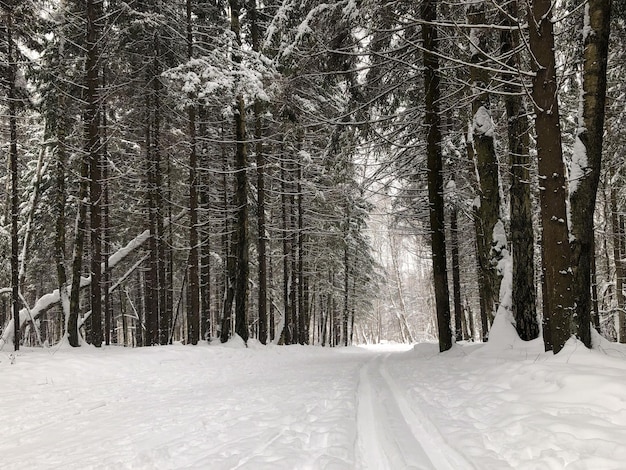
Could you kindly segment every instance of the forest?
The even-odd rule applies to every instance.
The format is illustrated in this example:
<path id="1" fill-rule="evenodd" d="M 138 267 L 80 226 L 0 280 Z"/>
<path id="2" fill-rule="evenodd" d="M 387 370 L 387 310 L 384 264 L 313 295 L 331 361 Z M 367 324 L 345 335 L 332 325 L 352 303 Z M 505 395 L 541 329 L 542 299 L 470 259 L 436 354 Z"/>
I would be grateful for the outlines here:
<path id="1" fill-rule="evenodd" d="M 542 337 L 546 351 L 559 352 L 572 335 L 589 347 L 594 329 L 611 341 L 626 342 L 626 171 L 622 122 L 625 110 L 626 6 L 618 0 L 479 0 L 441 1 L 193 0 L 26 0 L 0 2 L 0 147 L 6 163 L 0 171 L 0 309 L 1 347 L 48 346 L 67 340 L 71 346 L 116 344 L 130 347 L 256 338 L 260 343 L 338 345 L 393 339 L 406 342 L 438 338 L 440 352 L 463 340 L 487 341 L 495 317 L 513 323 L 522 341 Z M 417 259 L 417 275 L 406 263 Z"/>

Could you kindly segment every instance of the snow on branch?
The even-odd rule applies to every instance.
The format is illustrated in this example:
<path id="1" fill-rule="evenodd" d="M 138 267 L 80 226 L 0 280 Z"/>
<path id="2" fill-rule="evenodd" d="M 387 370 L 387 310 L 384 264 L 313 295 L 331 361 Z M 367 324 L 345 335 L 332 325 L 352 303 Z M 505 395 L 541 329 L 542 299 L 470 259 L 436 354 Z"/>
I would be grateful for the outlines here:
<path id="1" fill-rule="evenodd" d="M 60 302 L 59 288 L 40 297 L 32 308 L 25 307 L 20 310 L 19 315 L 20 327 L 24 325 L 28 320 L 35 320 L 53 306 Z M 134 238 L 125 246 L 118 250 L 110 256 L 108 262 L 110 270 L 139 248 L 149 239 L 150 235 L 149 230 L 145 230 Z M 13 339 L 13 319 L 11 319 L 5 329 L 0 339 L 0 350 Z M 83 276 L 80 280 L 80 287 L 83 288 L 90 286 L 91 282 L 91 276 Z M 186 209 L 170 219 L 163 222 L 165 227 L 176 220 L 180 218 L 186 213 Z M 0 289 L 0 293 L 10 291 L 9 288 Z M 104 270 L 104 263 L 101 268 Z M 129 275 L 125 273 L 125 278 Z"/>

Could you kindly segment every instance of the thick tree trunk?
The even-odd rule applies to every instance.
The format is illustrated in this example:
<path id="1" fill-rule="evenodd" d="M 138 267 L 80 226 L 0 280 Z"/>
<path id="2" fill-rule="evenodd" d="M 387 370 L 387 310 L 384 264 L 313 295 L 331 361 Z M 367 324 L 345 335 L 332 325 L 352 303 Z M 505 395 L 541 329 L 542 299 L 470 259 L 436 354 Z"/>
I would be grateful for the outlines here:
<path id="1" fill-rule="evenodd" d="M 97 23 L 101 16 L 101 1 L 95 0 L 87 0 L 86 6 L 87 20 L 87 26 L 86 95 L 87 106 L 85 118 L 86 156 L 89 166 L 90 226 L 91 251 L 90 270 L 92 279 L 91 288 L 91 310 L 92 338 L 93 343 L 96 347 L 100 347 L 103 339 L 102 328 L 102 217 L 101 207 L 102 197 L 101 153 L 99 121 L 100 115 L 100 100 L 98 87 L 99 83 L 99 73 L 98 28 Z"/>
<path id="2" fill-rule="evenodd" d="M 266 344 L 268 335 L 267 316 L 267 248 L 265 206 L 265 158 L 262 138 L 262 104 L 258 99 L 254 104 L 254 117 L 255 123 L 254 127 L 256 162 L 257 178 L 257 202 L 258 248 L 257 252 L 258 272 L 258 304 L 259 340 L 262 344 Z M 252 47 L 255 52 L 260 52 L 260 35 L 256 0 L 248 0 L 247 8 L 250 21 Z"/>
<path id="3" fill-rule="evenodd" d="M 512 271 L 512 308 L 518 334 L 522 340 L 532 340 L 539 336 L 539 324 L 536 308 L 535 271 L 534 254 L 534 237 L 530 186 L 529 123 L 527 117 L 527 111 L 523 105 L 521 85 L 513 82 L 509 77 L 502 77 L 506 84 L 505 104 L 507 115 L 508 147 L 511 170 L 510 207 L 511 247 L 513 264 Z M 507 65 L 512 70 L 519 70 L 519 55 L 516 51 L 519 46 L 519 33 L 515 30 L 503 29 L 500 36 L 502 55 L 508 56 Z M 518 16 L 517 0 L 506 3 L 503 14 L 503 22 L 505 26 L 514 27 L 512 19 Z"/>
<path id="4" fill-rule="evenodd" d="M 433 23 L 437 22 L 437 0 L 425 0 L 422 5 L 422 37 L 425 51 L 423 55 L 425 88 L 425 122 L 427 130 L 427 144 L 428 186 L 431 234 L 433 261 L 433 271 L 435 290 L 435 296 L 439 337 L 439 347 L 442 352 L 452 347 L 452 334 L 450 324 L 450 313 L 446 257 L 443 188 L 441 136 L 439 105 L 440 99 L 439 80 L 439 63 L 437 53 L 437 30 Z"/>
<path id="5" fill-rule="evenodd" d="M 551 346 L 544 336 L 545 349 L 552 348 L 555 353 L 559 352 L 572 333 L 572 318 L 574 303 L 572 288 L 572 272 L 566 204 L 567 196 L 567 185 L 562 151 L 556 77 L 554 36 L 552 18 L 553 1 L 549 0 L 533 0 L 528 12 L 530 47 L 534 58 L 533 67 L 535 74 L 533 78 L 532 96 L 536 113 L 535 122 L 540 190 L 542 237 L 543 270 L 545 286 L 544 305 L 544 317 L 548 322 L 551 335 Z"/>
<path id="6" fill-rule="evenodd" d="M 477 197 L 474 201 L 472 209 L 474 221 L 474 243 L 476 266 L 476 276 L 478 288 L 477 292 L 479 301 L 481 328 L 481 338 L 483 342 L 488 341 L 489 329 L 490 325 L 486 298 L 491 296 L 486 291 L 489 287 L 489 283 L 483 279 L 485 274 L 484 270 L 481 268 L 480 241 L 482 234 L 480 219 L 480 215 L 478 211 L 478 206 L 480 203 L 480 197 Z M 469 126 L 466 130 L 466 146 L 468 159 L 471 163 L 471 169 L 473 173 L 477 173 L 475 165 L 474 147 L 471 141 Z"/>
<path id="7" fill-rule="evenodd" d="M 579 130 L 577 134 L 571 169 L 570 193 L 572 245 L 573 286 L 575 311 L 572 331 L 587 347 L 591 347 L 591 271 L 592 259 L 595 255 L 593 247 L 595 205 L 601 167 L 607 80 L 607 66 L 610 26 L 611 0 L 589 0 L 585 6 L 584 49 L 582 100 L 582 116 L 579 116 Z"/>
<path id="8" fill-rule="evenodd" d="M 497 262 L 492 251 L 494 228 L 500 216 L 499 168 L 495 153 L 494 138 L 494 126 L 491 115 L 489 93 L 485 91 L 489 86 L 489 72 L 481 66 L 485 59 L 484 52 L 487 48 L 486 30 L 477 26 L 486 24 L 484 2 L 480 1 L 469 4 L 467 11 L 468 23 L 477 27 L 472 28 L 470 50 L 470 77 L 472 84 L 472 117 L 471 134 L 478 177 L 478 190 L 479 202 L 476 206 L 477 224 L 478 263 L 481 274 L 479 278 L 479 287 L 482 291 L 483 302 L 480 307 L 487 309 L 485 313 L 490 325 L 492 323 L 499 301 L 499 290 L 501 278 L 497 270 Z"/>
<path id="9" fill-rule="evenodd" d="M 243 95 L 237 95 L 235 104 L 234 121 L 236 146 L 235 159 L 235 174 L 236 238 L 236 253 L 237 259 L 235 294 L 235 332 L 247 343 L 248 337 L 248 319 L 249 271 L 248 196 L 247 157 L 246 134 L 245 104 Z M 237 41 L 233 59 L 236 62 L 240 62 L 241 36 L 240 23 L 241 5 L 240 0 L 229 0 L 231 11 L 231 30 Z"/>

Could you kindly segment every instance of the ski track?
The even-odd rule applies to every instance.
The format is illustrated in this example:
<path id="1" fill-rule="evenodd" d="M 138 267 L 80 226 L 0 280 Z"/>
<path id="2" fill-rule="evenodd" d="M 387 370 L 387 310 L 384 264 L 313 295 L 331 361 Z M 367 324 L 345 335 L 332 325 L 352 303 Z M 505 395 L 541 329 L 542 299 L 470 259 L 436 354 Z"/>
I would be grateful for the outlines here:
<path id="1" fill-rule="evenodd" d="M 386 364 L 396 359 L 393 354 L 354 349 L 328 351 L 323 349 L 290 347 L 261 350 L 175 347 L 124 352 L 113 348 L 103 352 L 60 352 L 58 357 L 37 351 L 22 353 L 17 363 L 0 370 L 3 388 L 0 413 L 4 417 L 0 432 L 0 468 L 20 470 L 47 469 L 84 469 L 147 470 L 157 469 L 266 470 L 406 470 L 463 470 L 473 468 L 451 447 L 394 378 Z"/>
<path id="2" fill-rule="evenodd" d="M 446 442 L 441 433 L 423 412 L 410 404 L 406 396 L 388 371 L 385 362 L 390 358 L 388 354 L 384 356 L 376 356 L 362 367 L 359 378 L 357 398 L 357 428 L 356 463 L 362 469 L 375 469 L 458 470 L 475 469 L 473 465 Z"/>

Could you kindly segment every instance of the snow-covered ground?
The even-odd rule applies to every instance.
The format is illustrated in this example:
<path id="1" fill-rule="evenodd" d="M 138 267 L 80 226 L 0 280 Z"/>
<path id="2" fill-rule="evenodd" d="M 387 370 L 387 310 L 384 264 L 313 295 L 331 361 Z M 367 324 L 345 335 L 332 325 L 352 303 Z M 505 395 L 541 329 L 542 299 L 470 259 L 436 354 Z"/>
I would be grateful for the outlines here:
<path id="1" fill-rule="evenodd" d="M 539 341 L 524 344 L 506 336 L 485 345 L 458 345 L 442 355 L 434 344 L 420 344 L 410 349 L 399 347 L 339 348 L 262 346 L 252 342 L 248 349 L 236 341 L 224 345 L 180 346 L 128 349 L 121 347 L 29 349 L 21 350 L 12 364 L 6 347 L 0 354 L 0 469 L 428 469 L 459 470 L 544 469 L 601 470 L 626 469 L 626 349 L 601 341 L 593 352 L 572 341 L 559 355 L 545 354 Z"/>

